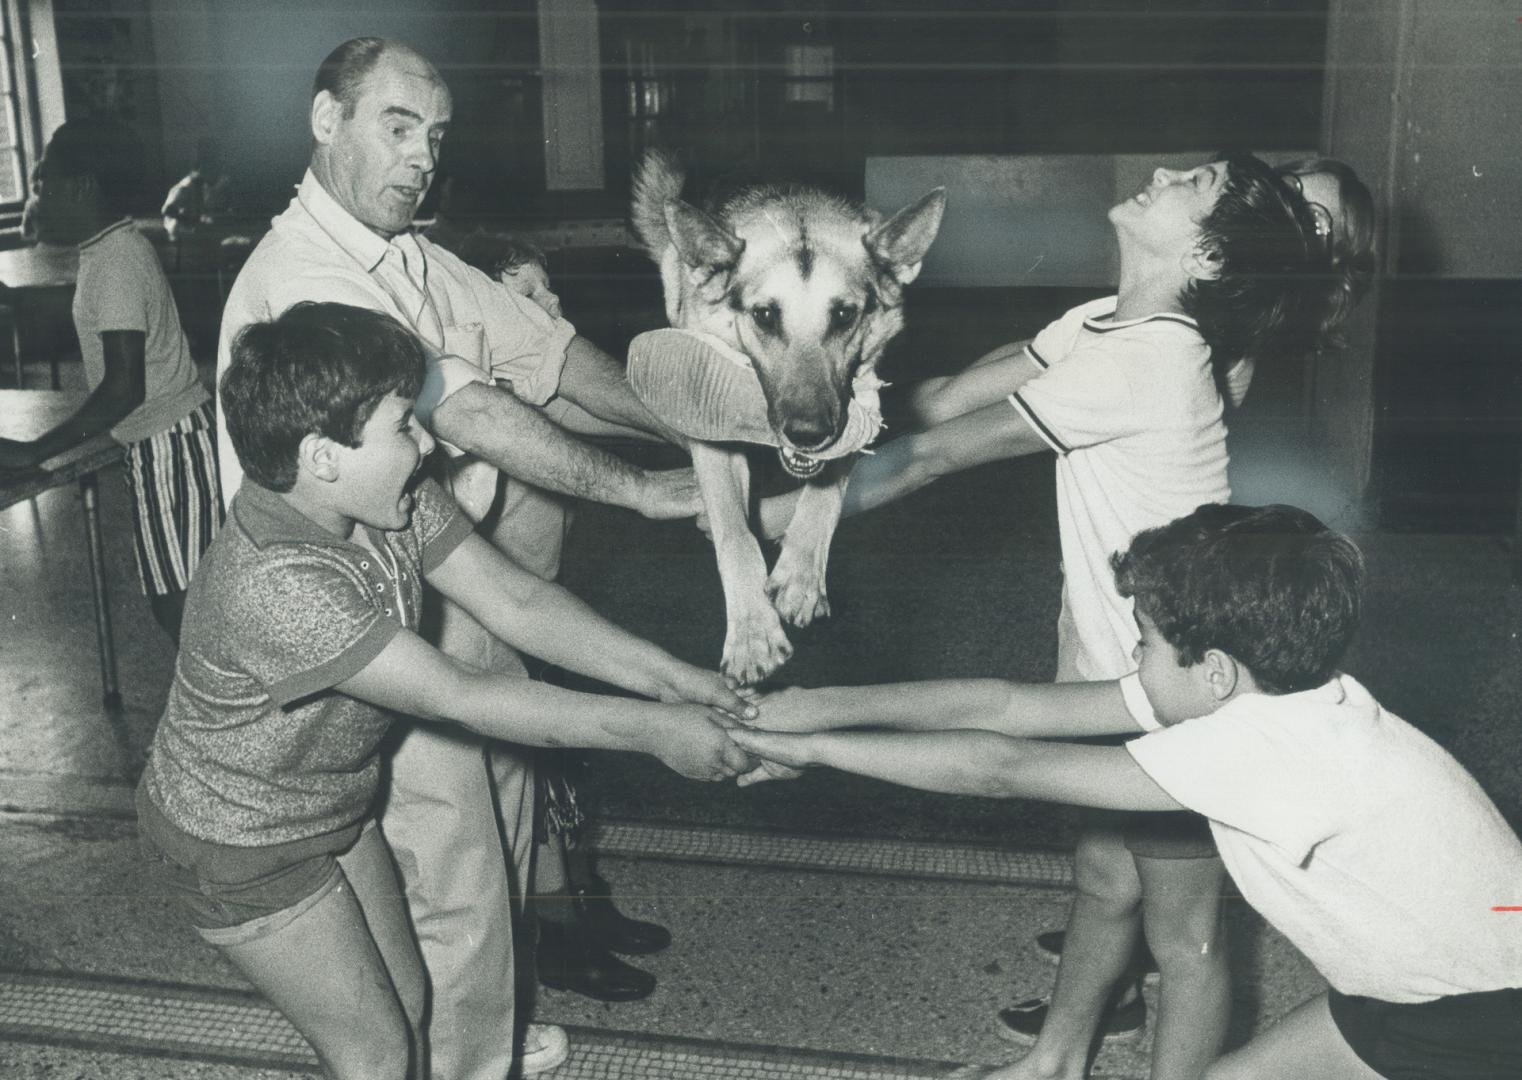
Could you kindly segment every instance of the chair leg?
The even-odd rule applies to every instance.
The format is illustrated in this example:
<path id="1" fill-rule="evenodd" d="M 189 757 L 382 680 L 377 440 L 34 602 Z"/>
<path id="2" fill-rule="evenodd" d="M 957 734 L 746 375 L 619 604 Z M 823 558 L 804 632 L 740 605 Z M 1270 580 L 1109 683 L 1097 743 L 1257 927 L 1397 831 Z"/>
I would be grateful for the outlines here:
<path id="1" fill-rule="evenodd" d="M 16 381 L 16 389 L 24 389 L 24 372 L 19 327 L 14 310 L 6 312 L 9 317 Z"/>

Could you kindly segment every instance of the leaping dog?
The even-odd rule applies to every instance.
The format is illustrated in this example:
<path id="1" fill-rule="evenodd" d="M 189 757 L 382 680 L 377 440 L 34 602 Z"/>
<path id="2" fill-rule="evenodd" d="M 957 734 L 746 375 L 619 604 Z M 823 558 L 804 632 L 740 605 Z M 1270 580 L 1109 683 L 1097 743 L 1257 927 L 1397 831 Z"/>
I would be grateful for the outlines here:
<path id="1" fill-rule="evenodd" d="M 645 157 L 635 178 L 632 217 L 639 238 L 660 269 L 669 325 L 700 337 L 723 368 L 726 355 L 751 371 L 724 375 L 758 379 L 765 414 L 757 397 L 752 410 L 762 436 L 718 428 L 692 442 L 692 457 L 712 534 L 728 615 L 721 670 L 746 684 L 771 675 L 792 653 L 781 619 L 800 627 L 830 613 L 824 577 L 853 451 L 868 443 L 880 426 L 875 368 L 884 348 L 903 326 L 903 290 L 915 277 L 940 225 L 946 197 L 939 188 L 885 220 L 873 211 L 813 188 L 751 187 L 706 213 L 681 199 L 684 175 L 670 158 L 656 153 Z M 750 477 L 746 456 L 731 440 L 766 441 L 777 446 L 782 466 L 805 485 L 770 576 L 748 519 Z M 732 403 L 714 401 L 705 385 L 703 406 L 720 413 Z"/>

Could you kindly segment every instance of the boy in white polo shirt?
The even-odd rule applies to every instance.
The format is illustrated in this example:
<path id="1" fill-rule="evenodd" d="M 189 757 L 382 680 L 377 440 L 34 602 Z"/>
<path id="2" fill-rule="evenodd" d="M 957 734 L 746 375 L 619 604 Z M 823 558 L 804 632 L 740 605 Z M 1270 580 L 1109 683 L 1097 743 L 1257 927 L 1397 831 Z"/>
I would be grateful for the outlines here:
<path id="1" fill-rule="evenodd" d="M 1522 844 L 1473 778 L 1436 743 L 1381 707 L 1360 684 L 1335 670 L 1359 623 L 1362 559 L 1353 543 L 1297 508 L 1208 505 L 1163 527 L 1144 531 L 1112 562 L 1119 593 L 1136 601 L 1138 671 L 1119 680 L 1038 686 L 979 679 L 784 692 L 762 699 L 758 727 L 815 734 L 737 733 L 742 748 L 790 767 L 825 765 L 927 790 L 1052 801 L 1149 813 L 1187 808 L 1203 815 L 1242 896 L 1305 954 L 1332 986 L 1205 1071 L 1207 1080 L 1254 1078 L 1506 1080 L 1522 1072 L 1522 918 L 1502 909 L 1522 899 Z M 1131 733 L 1150 732 L 1121 746 L 1074 745 L 1045 738 Z M 1026 1076 L 1018 1065 L 972 1076 Z M 842 733 L 826 729 L 868 726 L 900 730 Z"/>

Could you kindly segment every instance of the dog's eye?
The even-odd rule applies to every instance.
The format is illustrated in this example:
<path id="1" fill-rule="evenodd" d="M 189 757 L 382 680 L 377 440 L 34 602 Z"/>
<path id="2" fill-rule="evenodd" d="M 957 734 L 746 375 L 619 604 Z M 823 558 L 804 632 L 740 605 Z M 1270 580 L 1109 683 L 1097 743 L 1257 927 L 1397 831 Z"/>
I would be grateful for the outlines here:
<path id="1" fill-rule="evenodd" d="M 853 304 L 840 303 L 835 305 L 831 311 L 831 326 L 833 330 L 840 332 L 848 331 L 855 323 L 861 310 Z"/>
<path id="2" fill-rule="evenodd" d="M 751 317 L 759 329 L 769 333 L 774 333 L 778 330 L 780 322 L 780 312 L 776 305 L 772 304 L 753 306 L 750 310 Z"/>

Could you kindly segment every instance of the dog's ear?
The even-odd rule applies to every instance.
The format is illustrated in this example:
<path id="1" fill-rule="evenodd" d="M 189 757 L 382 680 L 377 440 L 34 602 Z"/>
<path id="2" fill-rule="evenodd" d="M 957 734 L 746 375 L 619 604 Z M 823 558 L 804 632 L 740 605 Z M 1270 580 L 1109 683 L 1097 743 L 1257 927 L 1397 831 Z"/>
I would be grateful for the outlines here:
<path id="1" fill-rule="evenodd" d="M 875 263 L 884 268 L 902 286 L 914 281 L 920 271 L 922 261 L 939 229 L 946 204 L 945 188 L 937 188 L 913 204 L 901 210 L 886 222 L 864 236 L 863 243 Z"/>
<path id="2" fill-rule="evenodd" d="M 672 241 L 683 262 L 694 268 L 714 269 L 731 267 L 736 263 L 745 246 L 744 242 L 726 229 L 714 217 L 679 199 L 671 199 L 665 203 L 664 212 Z"/>

